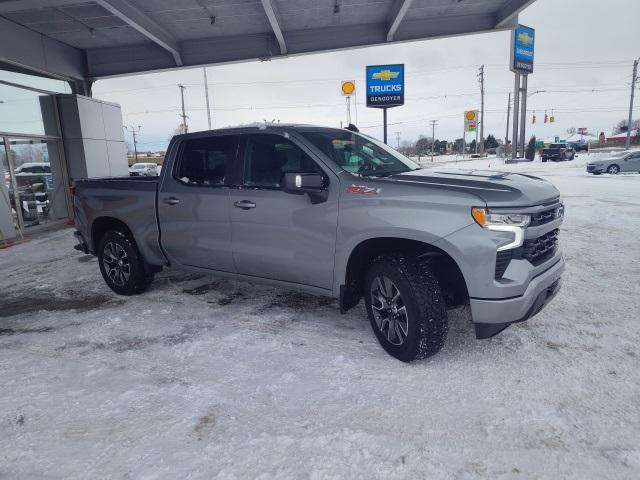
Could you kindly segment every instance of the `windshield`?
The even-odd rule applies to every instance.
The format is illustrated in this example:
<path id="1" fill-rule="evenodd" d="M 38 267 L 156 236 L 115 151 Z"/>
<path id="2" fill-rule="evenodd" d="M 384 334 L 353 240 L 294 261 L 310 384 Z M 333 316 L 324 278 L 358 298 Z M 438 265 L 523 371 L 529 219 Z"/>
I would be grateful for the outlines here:
<path id="1" fill-rule="evenodd" d="M 135 164 L 130 168 L 136 170 L 141 170 L 146 168 L 146 165 L 144 164 Z"/>
<path id="2" fill-rule="evenodd" d="M 419 165 L 383 143 L 364 135 L 345 130 L 326 130 L 302 132 L 300 133 L 311 142 L 341 168 L 353 174 L 364 176 L 385 176 L 420 169 Z"/>

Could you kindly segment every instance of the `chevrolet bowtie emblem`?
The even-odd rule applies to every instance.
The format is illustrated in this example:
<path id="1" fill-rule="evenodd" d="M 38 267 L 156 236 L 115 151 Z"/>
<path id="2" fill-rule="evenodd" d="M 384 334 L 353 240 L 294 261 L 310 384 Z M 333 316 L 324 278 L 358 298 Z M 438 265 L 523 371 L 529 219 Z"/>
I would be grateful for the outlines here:
<path id="1" fill-rule="evenodd" d="M 393 72 L 387 69 L 374 73 L 372 76 L 373 79 L 381 80 L 386 81 L 397 78 L 399 76 L 399 72 Z"/>
<path id="2" fill-rule="evenodd" d="M 518 40 L 525 45 L 529 45 L 533 44 L 534 40 L 535 39 L 526 32 L 521 32 L 523 33 L 518 34 Z"/>

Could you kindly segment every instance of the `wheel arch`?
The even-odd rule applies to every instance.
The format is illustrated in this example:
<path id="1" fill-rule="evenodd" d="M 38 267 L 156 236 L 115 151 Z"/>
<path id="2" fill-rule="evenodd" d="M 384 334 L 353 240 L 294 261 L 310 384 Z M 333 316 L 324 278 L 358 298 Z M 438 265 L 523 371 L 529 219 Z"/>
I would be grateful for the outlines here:
<path id="1" fill-rule="evenodd" d="M 98 246 L 105 233 L 112 230 L 119 230 L 126 234 L 135 244 L 135 239 L 131 229 L 123 220 L 110 216 L 101 216 L 94 219 L 91 225 L 91 240 L 93 251 L 97 253 Z"/>
<path id="2" fill-rule="evenodd" d="M 399 252 L 412 254 L 428 260 L 441 287 L 448 307 L 465 304 L 469 297 L 465 278 L 457 262 L 449 253 L 431 243 L 416 239 L 388 236 L 379 236 L 362 240 L 351 249 L 343 269 L 339 274 L 338 282 L 341 312 L 345 312 L 357 304 L 363 296 L 365 276 L 368 266 L 373 259 L 380 255 Z"/>

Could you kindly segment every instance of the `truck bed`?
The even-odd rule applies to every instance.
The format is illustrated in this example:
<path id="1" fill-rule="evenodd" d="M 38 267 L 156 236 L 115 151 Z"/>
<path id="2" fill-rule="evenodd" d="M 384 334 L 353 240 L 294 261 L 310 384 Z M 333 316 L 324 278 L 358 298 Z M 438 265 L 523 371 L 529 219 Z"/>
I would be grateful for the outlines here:
<path id="1" fill-rule="evenodd" d="M 159 182 L 159 177 L 126 177 L 82 179 L 75 181 L 74 208 L 78 229 L 81 233 L 89 251 L 94 252 L 97 246 L 93 240 L 94 232 L 90 226 L 107 229 L 113 228 L 104 219 L 120 221 L 127 226 L 138 241 L 138 246 L 142 254 L 150 263 L 161 264 L 165 260 L 159 246 L 159 230 L 156 213 L 157 189 Z"/>

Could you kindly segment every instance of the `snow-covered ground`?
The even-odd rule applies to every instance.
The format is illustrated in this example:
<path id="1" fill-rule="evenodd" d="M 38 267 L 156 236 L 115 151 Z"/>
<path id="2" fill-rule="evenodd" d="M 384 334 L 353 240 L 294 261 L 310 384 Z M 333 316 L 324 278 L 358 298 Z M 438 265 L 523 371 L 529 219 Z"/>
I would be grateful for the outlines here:
<path id="1" fill-rule="evenodd" d="M 561 234 L 567 261 L 563 287 L 556 299 L 539 315 L 488 340 L 476 340 L 465 309 L 452 313 L 450 337 L 440 355 L 407 366 L 384 353 L 372 334 L 362 305 L 341 316 L 334 300 L 169 270 L 158 275 L 149 293 L 128 299 L 110 292 L 101 279 L 95 258 L 74 251 L 71 230 L 59 231 L 0 252 L 0 478 L 263 479 L 441 479 L 638 479 L 640 470 L 640 175 L 588 176 L 583 167 L 589 157 L 581 154 L 574 162 L 506 165 L 494 158 L 462 163 L 458 167 L 508 169 L 542 175 L 555 183 L 565 197 L 566 221 Z"/>

